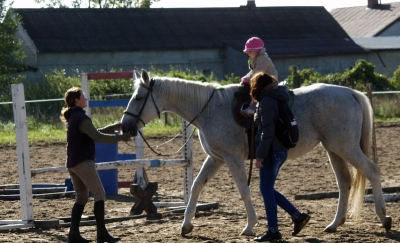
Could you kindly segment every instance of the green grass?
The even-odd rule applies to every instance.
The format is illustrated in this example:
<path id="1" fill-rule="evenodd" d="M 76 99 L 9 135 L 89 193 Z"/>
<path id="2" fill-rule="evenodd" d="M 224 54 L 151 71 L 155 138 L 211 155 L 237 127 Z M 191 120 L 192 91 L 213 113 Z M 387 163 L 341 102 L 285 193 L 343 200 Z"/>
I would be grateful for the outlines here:
<path id="1" fill-rule="evenodd" d="M 396 123 L 400 122 L 400 117 L 390 118 L 375 117 L 374 120 L 375 123 Z"/>
<path id="2" fill-rule="evenodd" d="M 61 122 L 58 124 L 54 125 L 35 123 L 30 123 L 28 118 L 28 143 L 49 142 L 47 143 L 56 142 L 66 142 L 66 134 L 64 126 Z M 172 136 L 178 134 L 182 129 L 181 124 L 171 125 L 165 125 L 159 120 L 155 120 L 151 122 L 143 129 L 145 137 Z M 16 137 L 14 125 L 12 122 L 4 123 L 0 123 L 0 144 L 16 145 Z"/>

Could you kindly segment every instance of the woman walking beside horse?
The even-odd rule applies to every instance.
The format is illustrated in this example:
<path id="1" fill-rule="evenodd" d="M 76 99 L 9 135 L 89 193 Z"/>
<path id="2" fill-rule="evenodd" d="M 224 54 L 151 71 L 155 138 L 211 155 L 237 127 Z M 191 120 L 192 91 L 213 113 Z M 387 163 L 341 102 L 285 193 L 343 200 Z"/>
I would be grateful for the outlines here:
<path id="1" fill-rule="evenodd" d="M 260 242 L 278 240 L 282 238 L 281 234 L 278 229 L 277 204 L 290 215 L 294 224 L 293 236 L 297 235 L 307 223 L 311 219 L 309 215 L 302 213 L 283 195 L 273 188 L 278 174 L 279 170 L 287 158 L 287 153 L 288 149 L 279 141 L 275 134 L 275 126 L 279 116 L 278 99 L 286 103 L 289 99 L 289 94 L 287 90 L 283 88 L 278 88 L 277 80 L 265 73 L 258 73 L 252 78 L 251 82 L 250 93 L 253 99 L 259 103 L 255 115 L 255 122 L 258 126 L 258 131 L 256 137 L 256 162 L 255 166 L 259 169 L 260 185 L 260 191 L 263 198 L 268 224 L 268 229 L 265 234 L 254 239 L 255 241 Z"/>

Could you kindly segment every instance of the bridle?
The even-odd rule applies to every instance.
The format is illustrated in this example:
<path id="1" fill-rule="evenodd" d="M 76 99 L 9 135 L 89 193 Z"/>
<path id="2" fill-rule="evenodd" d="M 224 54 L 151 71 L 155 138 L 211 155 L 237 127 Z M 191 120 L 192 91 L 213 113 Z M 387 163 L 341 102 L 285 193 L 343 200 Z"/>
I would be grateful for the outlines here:
<path id="1" fill-rule="evenodd" d="M 146 85 L 141 84 L 139 85 L 147 89 L 148 91 L 146 95 L 145 100 L 138 114 L 136 115 L 126 110 L 122 113 L 133 117 L 137 120 L 136 121 L 136 123 L 132 124 L 132 126 L 137 123 L 137 121 L 141 121 L 145 127 L 145 123 L 141 118 L 142 113 L 149 97 L 151 96 L 154 105 L 157 111 L 157 113 L 160 119 L 160 112 L 154 100 L 153 94 L 152 94 L 155 81 L 156 80 L 152 79 L 150 81 L 149 87 L 144 86 Z M 183 130 L 186 130 L 194 121 L 200 114 L 202 114 L 205 109 L 208 105 L 212 98 L 216 90 L 214 89 L 212 93 L 200 112 L 187 124 Z M 164 155 L 157 152 L 149 145 L 147 141 L 139 130 L 138 132 L 143 139 L 143 140 L 152 151 L 157 154 L 161 156 L 166 156 L 168 155 Z M 192 135 L 189 137 L 193 136 L 195 130 L 193 130 Z M 177 152 L 184 147 L 184 145 L 177 151 Z M 222 90 L 224 89 L 220 89 L 218 90 Z"/>
<path id="2" fill-rule="evenodd" d="M 143 105 L 140 110 L 138 114 L 136 115 L 126 110 L 122 113 L 133 117 L 138 121 L 135 122 L 139 121 L 142 122 L 144 126 L 146 125 L 144 121 L 141 118 L 142 113 L 144 109 L 149 97 L 151 96 L 151 98 L 155 107 L 157 111 L 158 116 L 160 119 L 160 112 L 154 100 L 153 93 L 152 95 L 153 87 L 155 82 L 154 79 L 151 79 L 150 82 L 149 87 L 146 86 L 142 84 L 139 85 L 147 89 L 148 92 L 147 93 Z"/>

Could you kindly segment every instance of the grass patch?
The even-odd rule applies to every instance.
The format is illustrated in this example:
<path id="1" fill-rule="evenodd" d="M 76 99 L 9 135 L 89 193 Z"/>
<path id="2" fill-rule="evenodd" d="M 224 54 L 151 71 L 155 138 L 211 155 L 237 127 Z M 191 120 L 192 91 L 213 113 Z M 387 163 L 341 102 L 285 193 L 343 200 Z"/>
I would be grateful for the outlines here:
<path id="1" fill-rule="evenodd" d="M 55 142 L 66 142 L 66 132 L 64 126 L 64 124 L 60 122 L 56 124 L 47 124 L 37 123 L 32 119 L 28 118 L 28 142 L 31 143 L 46 142 L 50 143 Z M 181 132 L 182 128 L 182 124 L 176 123 L 173 125 L 164 125 L 164 120 L 158 119 L 151 122 L 143 129 L 145 137 L 173 136 Z M 16 137 L 14 123 L 10 122 L 6 123 L 0 123 L 0 144 L 16 145 Z M 96 121 L 97 125 L 99 125 L 95 127 L 101 127 L 106 125 L 112 123 L 112 122 L 102 124 L 98 121 Z"/>
<path id="2" fill-rule="evenodd" d="M 399 123 L 400 121 L 400 117 L 388 118 L 379 117 L 375 117 L 374 120 L 375 123 Z"/>

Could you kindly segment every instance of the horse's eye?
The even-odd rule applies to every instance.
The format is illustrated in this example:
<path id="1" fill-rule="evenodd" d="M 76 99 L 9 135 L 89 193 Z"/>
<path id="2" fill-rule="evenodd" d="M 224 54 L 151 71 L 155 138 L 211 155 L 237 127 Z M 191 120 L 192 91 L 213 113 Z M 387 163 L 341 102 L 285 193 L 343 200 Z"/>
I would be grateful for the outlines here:
<path id="1" fill-rule="evenodd" d="M 136 101 L 139 101 L 143 98 L 138 96 L 136 97 L 135 98 Z"/>

